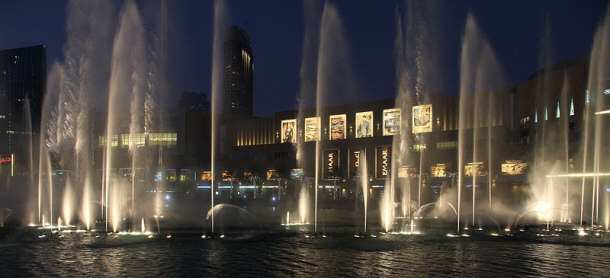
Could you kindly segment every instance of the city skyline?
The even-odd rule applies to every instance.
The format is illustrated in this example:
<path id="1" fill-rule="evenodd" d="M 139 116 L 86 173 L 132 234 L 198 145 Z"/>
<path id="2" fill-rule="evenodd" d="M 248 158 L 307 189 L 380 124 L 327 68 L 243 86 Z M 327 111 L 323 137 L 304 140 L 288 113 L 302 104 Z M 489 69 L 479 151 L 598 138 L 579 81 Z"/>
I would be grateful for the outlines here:
<path id="1" fill-rule="evenodd" d="M 436 54 L 441 58 L 437 74 L 442 81 L 437 90 L 449 95 L 457 94 L 459 83 L 458 65 L 462 34 L 467 13 L 472 13 L 497 54 L 505 74 L 506 85 L 513 86 L 523 81 L 546 64 L 550 64 L 590 51 L 593 34 L 606 9 L 607 1 L 588 1 L 581 3 L 570 1 L 552 1 L 487 3 L 483 1 L 428 1 L 427 6 L 430 25 L 425 27 L 438 30 L 431 40 L 441 46 Z M 257 58 L 254 73 L 254 116 L 269 117 L 276 111 L 296 109 L 300 85 L 299 72 L 301 68 L 306 17 L 314 21 L 319 18 L 324 1 L 293 2 L 289 3 L 227 1 L 228 25 L 235 24 L 245 29 L 252 39 L 252 48 Z M 366 1 L 335 2 L 344 27 L 348 50 L 348 58 L 354 67 L 355 101 L 361 101 L 390 98 L 396 96 L 394 52 L 398 13 L 405 17 L 408 4 L 390 1 L 373 5 Z M 170 31 L 168 47 L 169 57 L 168 70 L 170 103 L 172 107 L 182 91 L 210 92 L 213 25 L 213 2 L 172 1 L 166 3 L 168 27 Z M 33 45 L 46 44 L 48 53 L 48 69 L 57 61 L 64 61 L 63 51 L 70 36 L 66 30 L 68 18 L 67 1 L 40 4 L 32 0 L 17 3 L 5 3 L 0 15 L 7 20 L 0 28 L 0 49 L 18 48 Z M 147 32 L 153 29 L 159 2 L 136 1 L 145 23 Z M 111 2 L 113 19 L 108 19 L 110 25 L 116 24 L 123 1 Z M 312 6 L 313 12 L 305 13 L 304 2 Z M 550 53 L 541 44 L 550 44 Z M 550 27 L 550 35 L 544 30 Z"/>

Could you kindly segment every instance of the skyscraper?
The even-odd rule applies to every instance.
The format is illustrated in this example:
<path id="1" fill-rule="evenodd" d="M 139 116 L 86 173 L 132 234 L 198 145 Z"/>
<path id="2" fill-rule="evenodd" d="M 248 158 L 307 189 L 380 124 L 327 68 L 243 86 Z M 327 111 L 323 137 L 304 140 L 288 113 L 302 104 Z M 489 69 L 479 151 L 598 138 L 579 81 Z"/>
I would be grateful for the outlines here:
<path id="1" fill-rule="evenodd" d="M 210 112 L 210 104 L 206 93 L 196 92 L 191 92 L 183 91 L 181 95 L 177 102 L 177 108 L 183 111 L 188 112 Z"/>
<path id="2" fill-rule="evenodd" d="M 231 25 L 225 33 L 224 52 L 223 93 L 223 113 L 248 117 L 252 117 L 253 111 L 253 57 L 250 38 L 244 30 L 237 26 Z"/>
<path id="3" fill-rule="evenodd" d="M 28 138 L 39 131 L 40 125 L 42 105 L 45 87 L 46 71 L 46 53 L 44 45 L 12 49 L 0 51 L 0 156 L 7 157 L 13 154 L 22 162 L 27 152 Z"/>

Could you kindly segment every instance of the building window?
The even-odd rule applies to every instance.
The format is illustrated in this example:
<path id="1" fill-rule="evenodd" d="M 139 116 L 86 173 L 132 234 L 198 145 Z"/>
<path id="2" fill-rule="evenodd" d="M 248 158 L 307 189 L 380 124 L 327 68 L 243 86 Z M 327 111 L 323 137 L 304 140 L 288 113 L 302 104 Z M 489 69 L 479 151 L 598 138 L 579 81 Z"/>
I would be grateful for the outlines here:
<path id="1" fill-rule="evenodd" d="M 414 144 L 412 147 L 412 149 L 416 152 L 420 152 L 426 150 L 426 144 Z"/>
<path id="2" fill-rule="evenodd" d="M 444 141 L 440 142 L 437 142 L 436 145 L 436 149 L 439 150 L 452 150 L 457 149 L 457 141 Z"/>
<path id="3" fill-rule="evenodd" d="M 136 133 L 132 139 L 130 134 L 120 134 L 120 141 L 118 135 L 114 135 L 112 142 L 112 147 L 128 148 L 132 143 L 139 148 L 148 146 L 153 147 L 160 146 L 168 148 L 175 148 L 177 144 L 177 133 Z M 105 136 L 98 136 L 98 147 L 103 147 L 106 143 Z"/>

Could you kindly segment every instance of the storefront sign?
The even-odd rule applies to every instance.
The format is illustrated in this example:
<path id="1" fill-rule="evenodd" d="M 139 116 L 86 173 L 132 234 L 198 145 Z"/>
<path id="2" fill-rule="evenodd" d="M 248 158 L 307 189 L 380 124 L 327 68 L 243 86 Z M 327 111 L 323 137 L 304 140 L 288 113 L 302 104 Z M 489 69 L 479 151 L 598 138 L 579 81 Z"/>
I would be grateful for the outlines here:
<path id="1" fill-rule="evenodd" d="M 365 150 L 363 149 L 350 149 L 349 152 L 349 170 L 348 168 L 349 173 L 348 173 L 350 178 L 357 175 L 360 175 L 361 168 L 359 167 L 365 167 L 366 159 Z"/>
<path id="2" fill-rule="evenodd" d="M 322 164 L 323 170 L 323 178 L 326 179 L 333 179 L 338 176 L 339 160 L 339 150 L 334 149 L 336 150 L 325 150 L 324 152 Z"/>
<path id="3" fill-rule="evenodd" d="M 376 178 L 379 179 L 384 179 L 389 177 L 391 168 L 391 147 L 377 147 L 376 150 Z"/>

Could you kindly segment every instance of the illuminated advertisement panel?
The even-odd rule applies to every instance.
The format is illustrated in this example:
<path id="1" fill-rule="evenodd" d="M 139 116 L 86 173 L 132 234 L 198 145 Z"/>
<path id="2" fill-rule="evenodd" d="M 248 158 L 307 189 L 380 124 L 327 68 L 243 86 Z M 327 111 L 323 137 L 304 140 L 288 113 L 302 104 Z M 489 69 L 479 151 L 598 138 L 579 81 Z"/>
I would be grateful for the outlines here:
<path id="1" fill-rule="evenodd" d="M 211 171 L 203 171 L 201 175 L 201 181 L 211 181 L 211 176 L 212 178 Z"/>
<path id="2" fill-rule="evenodd" d="M 290 119 L 288 120 L 282 120 L 281 123 L 281 142 L 284 143 L 296 143 L 296 119 Z"/>
<path id="3" fill-rule="evenodd" d="M 320 139 L 320 117 L 311 117 L 305 119 L 305 142 L 315 141 L 319 141 Z"/>
<path id="4" fill-rule="evenodd" d="M 233 175 L 233 173 L 227 171 L 223 171 L 222 174 L 222 181 L 235 181 L 236 179 Z"/>
<path id="5" fill-rule="evenodd" d="M 477 176 L 486 176 L 487 172 L 485 166 L 483 162 L 470 162 L 465 165 L 465 175 L 468 176 L 473 176 L 473 174 Z"/>
<path id="6" fill-rule="evenodd" d="M 375 160 L 376 168 L 375 174 L 377 179 L 383 179 L 388 178 L 390 173 L 391 167 L 391 147 L 387 146 L 382 147 L 376 147 L 376 158 Z"/>
<path id="7" fill-rule="evenodd" d="M 348 175 L 350 178 L 354 176 L 360 175 L 360 166 L 364 164 L 366 158 L 364 149 L 350 149 L 349 152 L 348 163 L 349 161 Z"/>
<path id="8" fill-rule="evenodd" d="M 300 180 L 303 178 L 304 174 L 304 170 L 301 168 L 294 168 L 296 169 L 291 169 L 290 174 L 291 179 Z"/>
<path id="9" fill-rule="evenodd" d="M 360 138 L 373 137 L 373 111 L 365 111 L 367 112 L 362 112 L 356 113 L 356 119 L 355 117 L 356 127 L 356 138 Z"/>
<path id="10" fill-rule="evenodd" d="M 323 168 L 323 178 L 329 180 L 329 179 L 333 179 L 338 176 L 339 160 L 339 150 L 334 149 L 336 150 L 324 150 L 323 161 L 322 160 Z"/>
<path id="11" fill-rule="evenodd" d="M 271 169 L 266 172 L 267 180 L 275 180 L 279 178 L 278 171 L 274 169 Z"/>
<path id="12" fill-rule="evenodd" d="M 329 139 L 332 140 L 337 140 L 346 139 L 346 116 L 345 114 L 341 114 L 339 115 L 331 115 L 329 118 L 329 128 L 330 126 Z"/>
<path id="13" fill-rule="evenodd" d="M 528 163 L 527 163 L 522 160 L 505 160 L 501 165 L 501 169 L 502 175 L 507 175 L 511 176 L 516 175 L 525 175 L 528 169 Z"/>
<path id="14" fill-rule="evenodd" d="M 417 178 L 418 174 L 418 169 L 414 167 L 402 166 L 398 168 L 398 172 L 397 174 L 399 178 Z"/>
<path id="15" fill-rule="evenodd" d="M 400 133 L 401 117 L 401 111 L 398 107 L 393 109 L 387 109 L 383 110 L 383 136 L 385 136 L 396 135 Z"/>
<path id="16" fill-rule="evenodd" d="M 412 111 L 412 132 L 417 133 L 432 132 L 432 107 L 431 103 L 426 105 L 413 106 Z"/>
<path id="17" fill-rule="evenodd" d="M 432 166 L 431 167 L 431 176 L 434 177 L 447 177 L 448 173 L 448 168 L 449 170 L 448 164 L 444 163 L 438 163 Z"/>

